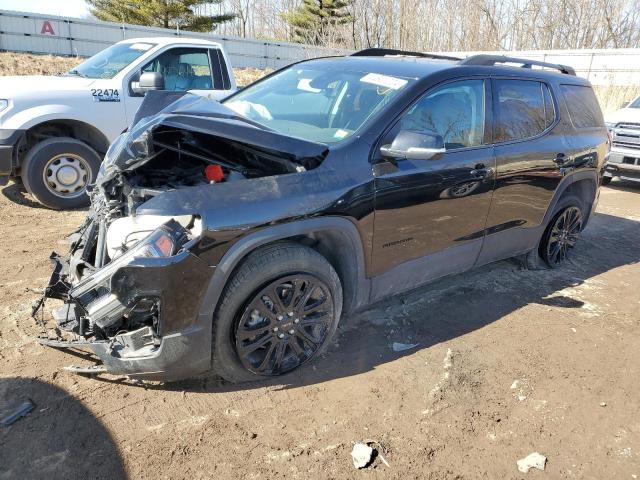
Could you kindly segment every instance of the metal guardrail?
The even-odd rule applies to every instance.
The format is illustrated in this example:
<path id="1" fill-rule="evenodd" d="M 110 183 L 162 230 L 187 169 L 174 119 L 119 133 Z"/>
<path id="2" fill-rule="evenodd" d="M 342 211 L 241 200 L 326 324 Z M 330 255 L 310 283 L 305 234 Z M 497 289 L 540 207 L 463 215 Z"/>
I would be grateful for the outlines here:
<path id="1" fill-rule="evenodd" d="M 127 38 L 162 36 L 180 36 L 210 40 L 222 43 L 234 67 L 279 68 L 294 62 L 313 57 L 345 54 L 346 50 L 333 49 L 285 42 L 276 42 L 195 32 L 141 26 L 37 14 L 4 10 L 0 10 L 0 50 L 71 56 L 88 57 L 114 43 Z"/>

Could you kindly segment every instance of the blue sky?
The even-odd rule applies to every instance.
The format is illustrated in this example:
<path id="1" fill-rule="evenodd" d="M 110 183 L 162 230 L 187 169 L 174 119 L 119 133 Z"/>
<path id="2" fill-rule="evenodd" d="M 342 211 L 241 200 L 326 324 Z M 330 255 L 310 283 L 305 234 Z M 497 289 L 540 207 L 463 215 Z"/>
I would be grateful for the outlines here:
<path id="1" fill-rule="evenodd" d="M 84 0 L 0 0 L 0 9 L 49 14 L 71 17 L 85 17 L 89 15 L 89 11 Z"/>

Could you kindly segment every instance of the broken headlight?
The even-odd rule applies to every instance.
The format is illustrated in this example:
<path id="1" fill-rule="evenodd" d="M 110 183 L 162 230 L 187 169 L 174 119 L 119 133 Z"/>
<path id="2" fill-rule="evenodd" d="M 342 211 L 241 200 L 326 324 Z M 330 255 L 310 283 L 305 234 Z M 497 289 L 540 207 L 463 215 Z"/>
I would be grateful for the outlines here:
<path id="1" fill-rule="evenodd" d="M 119 269 L 137 259 L 146 258 L 157 258 L 170 257 L 179 251 L 180 247 L 185 244 L 188 239 L 186 229 L 174 220 L 170 220 L 158 228 L 145 238 L 139 242 L 129 250 L 112 261 L 104 267 L 84 279 L 70 290 L 70 295 L 77 298 L 103 284 Z"/>

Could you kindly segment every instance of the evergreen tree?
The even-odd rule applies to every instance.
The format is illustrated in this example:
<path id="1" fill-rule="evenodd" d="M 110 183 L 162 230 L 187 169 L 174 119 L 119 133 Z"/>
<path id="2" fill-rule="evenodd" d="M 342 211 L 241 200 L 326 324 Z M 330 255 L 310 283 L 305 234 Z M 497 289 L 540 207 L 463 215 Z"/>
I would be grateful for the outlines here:
<path id="1" fill-rule="evenodd" d="M 351 22 L 352 18 L 350 14 L 346 9 L 349 5 L 349 0 L 303 0 L 301 5 L 294 10 L 283 15 L 285 19 L 293 29 L 293 37 L 294 41 L 316 45 L 322 45 L 328 42 L 335 43 L 343 43 L 344 40 L 336 27 Z"/>
<path id="2" fill-rule="evenodd" d="M 179 28 L 185 30 L 207 32 L 214 30 L 218 24 L 231 20 L 236 16 L 234 14 L 212 15 L 202 15 L 197 12 L 197 7 L 202 7 L 220 4 L 223 0 L 86 0 L 91 8 L 91 13 L 99 20 L 128 23 L 139 25 L 168 28 Z"/>

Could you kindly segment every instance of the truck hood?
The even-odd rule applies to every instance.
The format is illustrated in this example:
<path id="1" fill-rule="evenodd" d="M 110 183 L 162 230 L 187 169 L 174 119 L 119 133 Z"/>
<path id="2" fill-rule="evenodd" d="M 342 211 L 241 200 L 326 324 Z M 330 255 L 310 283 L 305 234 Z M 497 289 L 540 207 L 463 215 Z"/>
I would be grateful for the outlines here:
<path id="1" fill-rule="evenodd" d="M 52 92 L 59 91 L 70 91 L 87 88 L 97 80 L 88 78 L 84 78 L 76 76 L 7 76 L 5 77 L 0 77 L 0 95 L 6 99 L 11 99 L 22 96 L 27 96 L 31 98 L 39 92 L 50 96 Z"/>
<path id="2" fill-rule="evenodd" d="M 606 115 L 605 119 L 607 123 L 611 123 L 615 124 L 623 122 L 636 123 L 640 123 L 640 108 L 624 108 L 614 112 Z"/>

